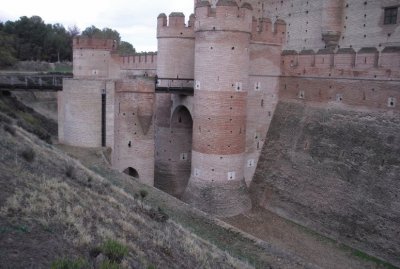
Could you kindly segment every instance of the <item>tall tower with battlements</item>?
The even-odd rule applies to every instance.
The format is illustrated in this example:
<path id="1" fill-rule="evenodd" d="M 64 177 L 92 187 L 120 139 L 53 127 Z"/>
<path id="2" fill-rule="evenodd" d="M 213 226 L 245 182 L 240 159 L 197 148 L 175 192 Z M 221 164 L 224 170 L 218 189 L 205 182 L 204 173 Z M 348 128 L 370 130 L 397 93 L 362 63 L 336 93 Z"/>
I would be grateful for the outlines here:
<path id="1" fill-rule="evenodd" d="M 180 96 L 167 93 L 158 93 L 156 97 L 156 105 L 155 138 L 156 147 L 155 156 L 155 186 L 160 189 L 177 197 L 181 196 L 186 186 L 190 176 L 192 139 L 192 119 L 188 108 L 183 106 L 175 108 L 174 104 Z M 169 19 L 164 13 L 158 16 L 157 36 L 158 42 L 157 72 L 158 80 L 158 86 L 163 87 L 176 86 L 188 82 L 184 79 L 193 80 L 194 76 L 194 47 L 195 42 L 193 25 L 194 23 L 194 16 L 190 16 L 188 23 L 185 25 L 185 17 L 183 13 L 174 12 L 169 15 Z"/>
<path id="2" fill-rule="evenodd" d="M 236 215 L 249 209 L 251 205 L 244 178 L 244 167 L 246 143 L 246 115 L 247 93 L 249 86 L 249 51 L 252 23 L 252 13 L 251 6 L 247 4 L 239 7 L 235 1 L 225 0 L 219 0 L 213 9 L 208 1 L 199 2 L 196 7 L 195 38 L 195 80 L 193 122 L 192 170 L 188 186 L 183 198 L 200 209 L 213 215 L 228 216 Z"/>

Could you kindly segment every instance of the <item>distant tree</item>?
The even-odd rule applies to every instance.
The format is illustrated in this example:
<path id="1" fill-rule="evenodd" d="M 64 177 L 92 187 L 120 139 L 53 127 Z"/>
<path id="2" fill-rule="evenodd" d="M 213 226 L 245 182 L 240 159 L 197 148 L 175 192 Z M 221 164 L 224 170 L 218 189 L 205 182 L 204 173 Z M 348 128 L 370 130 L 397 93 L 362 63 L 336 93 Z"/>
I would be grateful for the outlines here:
<path id="1" fill-rule="evenodd" d="M 119 35 L 118 31 L 108 28 L 103 28 L 101 32 L 102 32 L 102 36 L 103 38 L 116 40 L 118 44 L 119 44 L 121 40 L 120 33 Z"/>
<path id="2" fill-rule="evenodd" d="M 91 38 L 96 37 L 100 38 L 101 36 L 101 30 L 95 26 L 93 25 L 89 27 L 87 27 L 84 31 L 83 30 L 81 35 L 84 36 L 89 37 Z"/>
<path id="3" fill-rule="evenodd" d="M 71 26 L 69 26 L 68 29 L 68 33 L 71 38 L 75 38 L 74 37 L 79 35 L 80 33 L 80 29 L 75 25 Z"/>
<path id="4" fill-rule="evenodd" d="M 100 38 L 117 40 L 118 48 L 119 53 L 123 55 L 132 54 L 136 52 L 134 48 L 130 43 L 125 41 L 121 41 L 121 38 L 119 32 L 115 30 L 108 28 L 104 28 L 101 30 L 95 26 L 93 25 L 89 27 L 88 27 L 82 32 L 82 36 Z"/>
<path id="5" fill-rule="evenodd" d="M 104 28 L 101 30 L 95 26 L 93 25 L 89 27 L 88 27 L 82 32 L 82 36 L 99 38 L 110 39 L 116 40 L 118 44 L 120 43 L 121 39 L 120 35 L 118 32 L 118 31 L 108 28 Z"/>
<path id="6" fill-rule="evenodd" d="M 118 52 L 122 55 L 126 55 L 133 54 L 136 52 L 135 49 L 131 43 L 125 41 L 121 41 L 118 48 Z"/>
<path id="7" fill-rule="evenodd" d="M 14 48 L 14 36 L 6 33 L 2 30 L 3 28 L 3 24 L 1 24 L 0 29 L 0 66 L 3 67 L 9 66 L 14 64 L 17 60 L 16 55 L 16 51 Z"/>
<path id="8" fill-rule="evenodd" d="M 47 34 L 44 45 L 45 49 L 46 47 L 46 52 L 45 56 L 46 60 L 49 60 L 53 62 L 68 59 L 70 59 L 72 53 L 71 44 L 72 40 L 71 37 L 62 24 L 53 24 Z"/>
<path id="9" fill-rule="evenodd" d="M 21 60 L 57 61 L 72 60 L 72 39 L 76 36 L 80 34 L 80 30 L 76 25 L 66 28 L 62 25 L 58 23 L 54 24 L 47 24 L 38 16 L 28 17 L 24 16 L 15 21 L 0 22 L 0 65 L 11 65 L 17 60 Z M 81 35 L 89 37 L 103 38 L 116 40 L 121 54 L 131 54 L 135 53 L 135 49 L 129 42 L 121 41 L 120 35 L 117 31 L 110 28 L 106 28 L 100 29 L 93 25 L 84 30 Z"/>
<path id="10" fill-rule="evenodd" d="M 13 22 L 7 21 L 4 27 L 4 30 L 6 33 L 15 35 L 15 47 L 17 54 L 18 59 L 23 60 L 41 60 L 43 51 L 43 42 L 45 39 L 48 29 L 47 25 L 44 22 L 39 16 L 33 16 L 29 18 L 24 16 L 17 21 Z"/>

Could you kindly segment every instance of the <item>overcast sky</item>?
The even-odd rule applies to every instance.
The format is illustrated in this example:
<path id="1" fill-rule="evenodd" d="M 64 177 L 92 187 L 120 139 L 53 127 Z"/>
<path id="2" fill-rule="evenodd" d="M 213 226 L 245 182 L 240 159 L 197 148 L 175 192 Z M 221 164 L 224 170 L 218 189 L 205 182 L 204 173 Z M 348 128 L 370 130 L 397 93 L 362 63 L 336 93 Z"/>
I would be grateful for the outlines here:
<path id="1" fill-rule="evenodd" d="M 135 47 L 137 51 L 153 51 L 157 50 L 156 29 L 157 16 L 161 13 L 169 14 L 174 11 L 178 11 L 183 12 L 186 16 L 186 21 L 191 13 L 193 13 L 193 0 L 99 0 L 95 1 L 89 0 L 70 0 L 66 1 L 34 0 L 4 0 L 0 6 L 0 21 L 15 20 L 22 16 L 27 16 L 38 15 L 47 23 L 61 23 L 67 28 L 76 24 L 81 31 L 87 27 L 93 25 L 99 28 L 109 27 L 116 30 L 120 33 L 122 40 L 130 42 Z"/>

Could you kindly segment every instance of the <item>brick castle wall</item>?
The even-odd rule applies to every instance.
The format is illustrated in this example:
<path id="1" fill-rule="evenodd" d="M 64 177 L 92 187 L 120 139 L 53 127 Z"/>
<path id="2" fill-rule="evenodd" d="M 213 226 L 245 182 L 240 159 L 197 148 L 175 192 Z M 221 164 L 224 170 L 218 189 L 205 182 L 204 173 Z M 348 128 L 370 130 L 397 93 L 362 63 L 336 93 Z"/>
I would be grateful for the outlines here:
<path id="1" fill-rule="evenodd" d="M 357 50 L 364 47 L 376 47 L 382 49 L 387 46 L 400 46 L 400 28 L 395 25 L 383 25 L 383 8 L 387 7 L 399 5 L 399 0 L 387 0 L 383 1 L 371 0 L 367 1 L 351 0 L 319 0 L 315 1 L 303 0 L 265 0 L 261 1 L 255 0 L 247 0 L 253 8 L 253 16 L 257 19 L 271 18 L 273 22 L 278 19 L 285 21 L 287 25 L 286 33 L 287 37 L 284 45 L 284 49 L 289 50 L 295 50 L 299 51 L 305 49 L 318 50 L 325 47 L 325 43 L 322 38 L 322 33 L 325 29 L 333 31 L 340 29 L 341 36 L 338 45 L 342 48 L 354 47 Z M 242 0 L 236 0 L 239 5 L 243 4 Z M 339 10 L 335 7 L 340 6 Z M 327 24 L 330 21 L 331 25 Z M 323 9 L 327 7 L 330 9 Z"/>
<path id="2" fill-rule="evenodd" d="M 59 93 L 62 108 L 59 111 L 61 120 L 62 118 L 63 127 L 59 128 L 61 138 L 63 143 L 74 146 L 89 147 L 101 147 L 101 96 L 103 91 L 106 87 L 105 82 L 101 80 L 65 79 L 63 83 L 63 89 L 62 93 Z"/>
<path id="3" fill-rule="evenodd" d="M 114 144 L 112 158 L 113 167 L 121 172 L 130 167 L 136 170 L 138 174 L 138 179 L 142 182 L 152 186 L 154 183 L 154 127 L 153 123 L 154 117 L 154 104 L 155 100 L 154 87 L 154 80 L 143 78 L 142 79 L 117 81 L 115 90 L 114 113 L 115 120 L 114 129 Z"/>
<path id="4" fill-rule="evenodd" d="M 400 94 L 398 90 L 400 73 L 399 69 L 400 63 L 400 53 L 396 51 L 386 49 L 379 53 L 376 49 L 372 48 L 361 49 L 357 54 L 354 50 L 339 51 L 336 53 L 308 53 L 284 52 L 281 60 L 283 76 L 280 83 L 280 97 L 287 99 L 297 99 L 306 101 L 315 102 L 343 104 L 355 107 L 359 106 L 374 109 L 396 110 L 400 109 L 396 102 L 400 99 Z"/>

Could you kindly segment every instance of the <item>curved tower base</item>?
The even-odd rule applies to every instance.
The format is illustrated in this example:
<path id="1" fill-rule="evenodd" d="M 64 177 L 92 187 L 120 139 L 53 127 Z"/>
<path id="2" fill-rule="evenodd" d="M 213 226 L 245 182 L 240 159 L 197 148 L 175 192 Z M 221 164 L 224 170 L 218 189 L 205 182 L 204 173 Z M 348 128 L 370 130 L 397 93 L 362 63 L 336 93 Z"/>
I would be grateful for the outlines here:
<path id="1" fill-rule="evenodd" d="M 228 217 L 235 216 L 250 210 L 251 208 L 251 200 L 249 196 L 245 180 L 237 180 L 226 182 L 212 182 L 201 180 L 195 177 L 191 177 L 188 185 L 182 199 L 184 202 L 188 203 L 201 210 L 212 215 L 220 217 Z"/>

